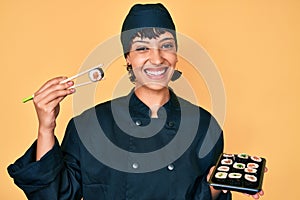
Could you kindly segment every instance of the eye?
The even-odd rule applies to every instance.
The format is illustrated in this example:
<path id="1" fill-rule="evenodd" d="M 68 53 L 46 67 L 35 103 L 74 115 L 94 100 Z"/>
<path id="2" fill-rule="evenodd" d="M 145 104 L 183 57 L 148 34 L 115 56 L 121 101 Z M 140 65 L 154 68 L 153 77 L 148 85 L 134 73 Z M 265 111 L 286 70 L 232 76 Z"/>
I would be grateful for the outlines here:
<path id="1" fill-rule="evenodd" d="M 175 44 L 171 43 L 164 43 L 166 44 L 162 44 L 161 49 L 164 50 L 173 50 L 175 48 Z"/>
<path id="2" fill-rule="evenodd" d="M 143 47 L 138 47 L 134 50 L 140 52 L 148 51 L 150 49 L 148 47 L 142 46 Z"/>

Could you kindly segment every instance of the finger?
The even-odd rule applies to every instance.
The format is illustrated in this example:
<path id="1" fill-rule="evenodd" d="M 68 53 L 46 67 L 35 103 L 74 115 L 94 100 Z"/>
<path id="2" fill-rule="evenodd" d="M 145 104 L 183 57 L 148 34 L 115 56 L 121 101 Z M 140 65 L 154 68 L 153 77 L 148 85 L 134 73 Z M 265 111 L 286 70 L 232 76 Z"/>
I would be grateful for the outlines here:
<path id="1" fill-rule="evenodd" d="M 215 166 L 212 166 L 209 171 L 207 176 L 207 180 L 208 182 L 215 168 Z"/>
<path id="2" fill-rule="evenodd" d="M 258 194 L 254 194 L 253 196 L 252 194 L 252 198 L 257 199 L 259 199 L 259 195 Z"/>
<path id="3" fill-rule="evenodd" d="M 43 95 L 47 95 L 47 93 L 49 93 L 53 90 L 60 90 L 65 89 L 73 85 L 75 83 L 72 81 L 70 81 L 66 83 L 62 84 L 59 83 L 61 82 L 56 80 L 60 80 L 62 79 L 57 79 L 52 81 L 50 81 L 52 82 L 46 85 L 48 86 L 45 86 L 41 89 L 37 91 L 34 95 L 34 96 L 38 96 L 42 94 Z"/>
<path id="4" fill-rule="evenodd" d="M 38 115 L 45 113 L 51 114 L 59 104 L 66 96 L 75 92 L 75 89 L 70 89 L 68 90 L 63 90 L 54 92 L 43 99 L 40 100 L 42 101 L 36 102 L 35 98 L 34 100 L 34 104 L 36 108 Z"/>
<path id="5" fill-rule="evenodd" d="M 66 96 L 62 96 L 60 97 L 59 97 L 53 100 L 47 104 L 48 107 L 53 109 L 54 110 L 59 104 L 63 99 L 65 99 Z"/>
<path id="6" fill-rule="evenodd" d="M 212 166 L 210 169 L 210 173 L 212 173 L 216 166 Z"/>
<path id="7" fill-rule="evenodd" d="M 37 99 L 38 103 L 36 104 L 43 105 L 51 105 L 53 101 L 54 102 L 58 102 L 55 100 L 59 99 L 63 99 L 67 96 L 74 93 L 75 91 L 75 89 L 73 88 L 70 89 L 62 90 L 53 91 L 42 98 L 40 97 L 39 96 L 40 100 L 39 102 Z M 55 104 L 54 108 L 56 106 Z"/>
<path id="8" fill-rule="evenodd" d="M 35 94 L 36 95 L 37 95 L 45 90 L 50 87 L 50 86 L 59 84 L 59 83 L 67 78 L 68 77 L 57 77 L 55 78 L 54 78 L 48 81 L 43 85 L 42 86 Z"/>
<path id="9" fill-rule="evenodd" d="M 265 166 L 264 172 L 267 172 L 268 170 L 267 166 L 266 168 Z"/>
<path id="10" fill-rule="evenodd" d="M 262 189 L 259 193 L 260 196 L 263 196 L 264 195 L 264 191 Z"/>
<path id="11" fill-rule="evenodd" d="M 47 88 L 44 89 L 43 92 L 38 93 L 34 95 L 34 100 L 35 102 L 39 102 L 44 101 L 46 105 L 48 103 L 52 100 L 52 99 L 48 97 L 57 98 L 58 96 L 49 95 L 51 94 L 64 95 L 64 93 L 57 92 L 60 91 L 64 91 L 64 90 L 68 92 L 67 88 L 71 87 L 74 83 L 71 81 L 63 84 L 60 84 L 52 85 Z M 71 89 L 70 89 L 69 91 L 75 91 Z"/>

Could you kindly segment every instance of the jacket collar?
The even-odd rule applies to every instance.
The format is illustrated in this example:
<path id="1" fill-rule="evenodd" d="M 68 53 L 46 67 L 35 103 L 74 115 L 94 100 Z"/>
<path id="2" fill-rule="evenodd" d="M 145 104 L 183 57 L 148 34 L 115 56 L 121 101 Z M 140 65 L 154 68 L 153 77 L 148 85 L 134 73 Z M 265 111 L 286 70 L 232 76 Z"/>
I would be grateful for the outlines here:
<path id="1" fill-rule="evenodd" d="M 150 108 L 139 99 L 136 95 L 134 91 L 134 89 L 133 88 L 129 94 L 128 94 L 127 98 L 131 98 L 129 100 L 129 107 L 130 113 L 132 117 L 150 117 Z M 170 99 L 162 106 L 167 112 L 168 113 L 176 111 L 180 111 L 180 107 L 178 99 L 176 95 L 170 87 L 169 89 L 170 95 Z M 159 118 L 162 111 L 163 113 L 163 109 L 161 107 L 158 112 L 158 113 Z"/>

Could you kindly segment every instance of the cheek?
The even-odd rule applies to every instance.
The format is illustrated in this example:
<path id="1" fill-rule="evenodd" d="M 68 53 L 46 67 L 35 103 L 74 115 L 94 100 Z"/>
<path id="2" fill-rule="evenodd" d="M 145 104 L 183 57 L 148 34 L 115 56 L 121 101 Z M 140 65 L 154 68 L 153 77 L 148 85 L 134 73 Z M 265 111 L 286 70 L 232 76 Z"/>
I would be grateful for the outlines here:
<path id="1" fill-rule="evenodd" d="M 128 56 L 127 62 L 128 62 L 133 66 L 131 67 L 136 68 L 142 66 L 143 66 L 143 65 L 146 61 L 146 60 L 140 57 L 136 56 L 130 56 L 129 58 Z"/>
<path id="2" fill-rule="evenodd" d="M 168 58 L 168 61 L 172 67 L 175 67 L 177 62 L 178 62 L 177 54 L 172 54 L 174 55 L 170 55 Z"/>
<path id="3" fill-rule="evenodd" d="M 138 70 L 136 71 L 140 70 L 144 69 L 142 68 L 149 65 L 150 66 L 153 64 L 149 63 L 147 59 L 135 59 L 132 63 L 132 68 Z"/>

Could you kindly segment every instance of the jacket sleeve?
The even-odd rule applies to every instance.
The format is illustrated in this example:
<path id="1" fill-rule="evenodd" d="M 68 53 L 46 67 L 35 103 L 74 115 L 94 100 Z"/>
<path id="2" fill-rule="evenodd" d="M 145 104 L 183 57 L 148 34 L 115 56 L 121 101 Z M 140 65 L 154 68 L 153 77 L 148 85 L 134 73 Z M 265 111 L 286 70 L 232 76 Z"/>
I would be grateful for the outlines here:
<path id="1" fill-rule="evenodd" d="M 207 181 L 207 175 L 211 167 L 215 165 L 224 148 L 224 143 L 223 132 L 216 120 L 212 117 L 211 118 L 208 128 L 205 132 L 206 132 L 205 136 L 199 146 L 197 154 L 199 161 L 203 164 L 200 166 L 205 166 L 207 167 L 201 169 L 206 172 L 204 176 L 200 178 L 196 184 L 197 185 L 195 193 L 194 200 L 210 200 L 212 199 L 211 195 L 210 186 Z M 223 193 L 222 191 L 217 199 L 220 200 L 231 200 L 232 196 L 230 191 L 226 192 L 228 193 Z"/>
<path id="2" fill-rule="evenodd" d="M 8 173 L 14 180 L 15 184 L 23 190 L 29 200 L 63 200 L 72 199 L 76 200 L 81 198 L 81 186 L 80 184 L 81 180 L 80 169 L 78 159 L 78 145 L 74 144 L 75 140 L 72 137 L 73 127 L 72 123 L 69 123 L 64 139 L 62 147 L 58 143 L 57 139 L 52 149 L 48 152 L 38 161 L 35 160 L 36 156 L 36 140 L 32 145 L 25 153 L 25 154 L 8 167 Z M 66 149 L 67 151 L 61 150 Z"/>

